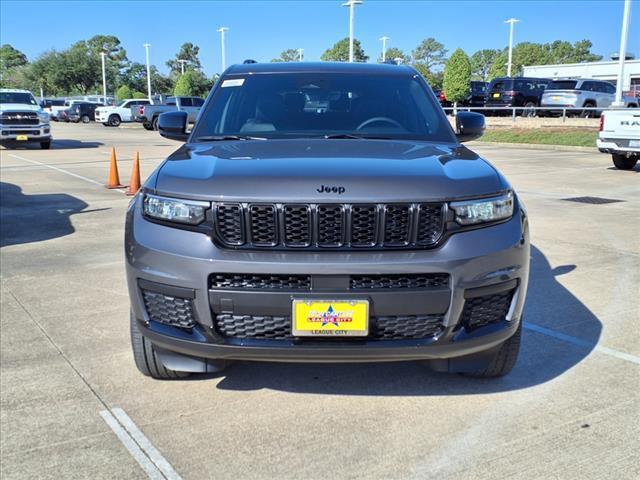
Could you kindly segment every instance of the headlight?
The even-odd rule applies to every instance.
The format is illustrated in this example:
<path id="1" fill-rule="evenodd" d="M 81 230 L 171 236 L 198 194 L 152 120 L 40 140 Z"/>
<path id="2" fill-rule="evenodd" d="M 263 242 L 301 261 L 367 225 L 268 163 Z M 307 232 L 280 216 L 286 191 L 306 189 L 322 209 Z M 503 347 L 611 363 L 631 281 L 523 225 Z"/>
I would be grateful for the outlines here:
<path id="1" fill-rule="evenodd" d="M 38 112 L 38 115 L 40 122 L 44 123 L 48 123 L 49 121 L 49 114 L 46 112 Z"/>
<path id="2" fill-rule="evenodd" d="M 151 218 L 172 222 L 191 225 L 197 225 L 203 222 L 205 218 L 205 212 L 210 207 L 210 203 L 156 196 L 148 194 L 144 196 L 143 210 L 145 215 Z"/>
<path id="3" fill-rule="evenodd" d="M 502 196 L 484 199 L 456 202 L 449 203 L 450 208 L 455 212 L 455 221 L 462 225 L 473 225 L 477 224 L 497 221 L 510 218 L 513 214 L 513 209 L 514 205 L 512 191 Z"/>

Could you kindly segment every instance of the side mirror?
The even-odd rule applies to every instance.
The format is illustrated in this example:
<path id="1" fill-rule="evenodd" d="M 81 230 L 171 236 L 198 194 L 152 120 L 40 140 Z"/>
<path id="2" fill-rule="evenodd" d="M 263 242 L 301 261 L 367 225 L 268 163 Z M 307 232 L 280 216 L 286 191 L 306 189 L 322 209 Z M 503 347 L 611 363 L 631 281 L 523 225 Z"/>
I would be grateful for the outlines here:
<path id="1" fill-rule="evenodd" d="M 185 111 L 175 111 L 173 112 L 167 112 L 160 115 L 158 122 L 158 131 L 160 135 L 166 138 L 183 142 L 187 141 L 190 134 L 186 132 L 188 115 Z"/>
<path id="2" fill-rule="evenodd" d="M 479 138 L 484 134 L 485 128 L 485 118 L 482 114 L 471 112 L 458 112 L 456 118 L 456 136 L 459 142 L 465 142 L 475 140 Z"/>

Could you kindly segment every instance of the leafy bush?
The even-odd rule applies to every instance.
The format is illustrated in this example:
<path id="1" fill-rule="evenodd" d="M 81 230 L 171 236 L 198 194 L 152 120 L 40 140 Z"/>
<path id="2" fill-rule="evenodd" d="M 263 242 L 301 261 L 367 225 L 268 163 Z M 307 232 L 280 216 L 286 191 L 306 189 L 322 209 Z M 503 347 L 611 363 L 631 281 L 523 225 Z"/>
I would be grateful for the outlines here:
<path id="1" fill-rule="evenodd" d="M 130 88 L 126 85 L 121 85 L 117 90 L 116 94 L 117 100 L 120 100 L 129 99 L 133 97 L 133 93 Z"/>

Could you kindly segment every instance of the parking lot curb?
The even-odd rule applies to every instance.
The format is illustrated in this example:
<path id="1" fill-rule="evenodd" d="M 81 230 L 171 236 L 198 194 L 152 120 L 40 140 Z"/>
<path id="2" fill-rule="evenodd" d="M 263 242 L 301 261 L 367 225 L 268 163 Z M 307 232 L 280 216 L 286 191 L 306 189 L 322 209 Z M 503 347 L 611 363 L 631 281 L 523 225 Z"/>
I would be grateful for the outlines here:
<path id="1" fill-rule="evenodd" d="M 497 142 L 486 142 L 478 141 L 476 142 L 469 142 L 468 146 L 499 146 L 535 150 L 546 150 L 567 151 L 588 152 L 593 153 L 597 151 L 597 147 L 572 146 L 560 145 L 538 144 L 517 143 Z"/>

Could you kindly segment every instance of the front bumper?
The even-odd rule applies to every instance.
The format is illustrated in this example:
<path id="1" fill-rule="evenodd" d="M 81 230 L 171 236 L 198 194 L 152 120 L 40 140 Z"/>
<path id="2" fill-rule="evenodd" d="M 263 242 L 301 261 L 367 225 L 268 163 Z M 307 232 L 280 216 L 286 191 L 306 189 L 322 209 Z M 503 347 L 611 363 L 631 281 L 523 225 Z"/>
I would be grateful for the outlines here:
<path id="1" fill-rule="evenodd" d="M 137 196 L 128 210 L 125 237 L 126 268 L 132 310 L 142 334 L 163 350 L 200 358 L 309 362 L 355 362 L 413 360 L 421 359 L 438 360 L 463 357 L 493 350 L 515 333 L 521 320 L 527 288 L 529 268 L 528 222 L 524 210 L 517 208 L 513 218 L 498 225 L 454 234 L 434 250 L 369 252 L 295 252 L 241 251 L 220 249 L 204 234 L 164 226 L 146 221 L 141 214 L 141 197 Z M 286 338 L 279 340 L 224 337 L 216 328 L 216 315 L 230 310 L 241 315 L 282 315 L 291 309 L 291 299 L 296 297 L 349 298 L 368 298 L 371 306 L 370 315 L 405 315 L 442 312 L 442 331 L 432 338 L 379 340 L 370 338 L 343 340 Z M 322 279 L 321 290 L 304 293 L 252 291 L 238 291 L 221 294 L 209 288 L 211 273 L 308 275 Z M 340 277 L 361 274 L 413 274 L 444 273 L 449 275 L 449 285 L 445 291 L 422 293 L 416 290 L 378 291 L 351 293 L 341 288 Z M 198 324 L 194 329 L 186 330 L 149 320 L 142 291 L 155 284 L 165 295 L 190 298 Z M 512 291 L 508 312 L 501 320 L 471 331 L 461 328 L 461 318 L 465 304 L 476 292 L 492 293 L 506 290 Z"/>
<path id="2" fill-rule="evenodd" d="M 5 143 L 21 143 L 40 142 L 49 140 L 51 136 L 50 124 L 41 124 L 39 125 L 0 125 L 0 142 Z M 17 140 L 24 136 L 28 138 L 25 140 Z"/>

